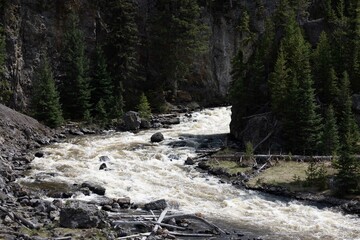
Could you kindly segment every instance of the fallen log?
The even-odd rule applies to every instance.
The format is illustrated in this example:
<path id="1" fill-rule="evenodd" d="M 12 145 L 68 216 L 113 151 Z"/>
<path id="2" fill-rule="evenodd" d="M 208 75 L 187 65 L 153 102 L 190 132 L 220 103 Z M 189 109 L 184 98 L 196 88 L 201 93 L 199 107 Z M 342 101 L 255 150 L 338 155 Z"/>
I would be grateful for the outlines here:
<path id="1" fill-rule="evenodd" d="M 297 155 L 291 155 L 273 154 L 269 155 L 263 154 L 257 154 L 252 156 L 257 159 L 271 160 L 272 159 L 287 159 L 295 161 L 304 161 L 304 162 L 313 160 L 318 161 L 329 161 L 333 159 L 333 156 L 317 156 Z M 237 161 L 243 157 L 245 157 L 245 154 L 241 153 L 234 153 L 236 154 L 219 155 L 215 155 L 211 156 L 211 159 L 224 160 L 235 160 Z M 355 158 L 360 158 L 360 156 L 356 154 Z"/>
<path id="2" fill-rule="evenodd" d="M 226 233 L 226 232 L 216 225 L 212 223 L 201 217 L 195 216 L 197 215 L 189 214 L 180 214 L 178 215 L 170 215 L 164 218 L 166 219 L 163 220 L 167 220 L 173 218 L 190 218 L 195 219 L 201 221 L 215 229 L 217 231 L 221 233 Z"/>
<path id="3" fill-rule="evenodd" d="M 151 234 L 147 237 L 147 239 L 151 236 L 155 235 L 157 232 L 160 226 L 158 223 L 161 223 L 165 217 L 166 213 L 167 213 L 169 209 L 167 206 L 167 209 L 166 207 L 160 215 L 157 221 L 155 222 L 158 224 L 155 224 L 153 229 L 152 230 Z"/>
<path id="4" fill-rule="evenodd" d="M 213 234 L 209 234 L 193 233 L 184 233 L 169 231 L 168 234 L 175 236 L 190 237 L 212 237 L 214 236 Z"/>
<path id="5" fill-rule="evenodd" d="M 146 237 L 150 235 L 151 233 L 150 232 L 146 233 L 141 233 L 127 236 L 115 238 L 121 240 L 126 239 L 130 239 L 140 237 Z"/>

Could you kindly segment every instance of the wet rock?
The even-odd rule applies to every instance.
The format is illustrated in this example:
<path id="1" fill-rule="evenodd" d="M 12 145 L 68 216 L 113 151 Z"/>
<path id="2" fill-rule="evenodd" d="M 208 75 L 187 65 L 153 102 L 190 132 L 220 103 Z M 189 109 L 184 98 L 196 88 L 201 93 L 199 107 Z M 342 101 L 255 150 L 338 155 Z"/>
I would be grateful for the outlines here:
<path id="1" fill-rule="evenodd" d="M 102 210 L 107 211 L 112 211 L 112 209 L 113 211 L 112 206 L 108 205 L 104 205 L 103 207 L 102 205 Z"/>
<path id="2" fill-rule="evenodd" d="M 143 119 L 141 121 L 141 128 L 146 129 L 147 129 L 151 128 L 151 124 L 150 121 Z"/>
<path id="3" fill-rule="evenodd" d="M 107 167 L 106 163 L 102 163 L 99 168 L 99 170 L 102 170 L 107 168 Z"/>
<path id="4" fill-rule="evenodd" d="M 194 165 L 195 163 L 195 161 L 190 157 L 188 157 L 185 162 L 184 164 L 187 165 Z"/>
<path id="5" fill-rule="evenodd" d="M 103 187 L 99 185 L 92 183 L 88 182 L 84 182 L 81 186 L 83 188 L 88 188 L 94 193 L 100 195 L 105 195 L 105 193 L 106 189 Z"/>
<path id="6" fill-rule="evenodd" d="M 141 124 L 141 118 L 140 118 L 138 113 L 133 111 L 128 111 L 130 112 L 125 113 L 123 118 L 124 124 L 125 129 L 128 130 L 138 130 L 140 128 Z"/>
<path id="7" fill-rule="evenodd" d="M 96 132 L 96 131 L 85 128 L 82 128 L 81 131 L 82 132 L 85 134 L 95 134 Z"/>
<path id="8" fill-rule="evenodd" d="M 36 152 L 35 155 L 35 157 L 40 158 L 44 157 L 44 152 Z"/>
<path id="9" fill-rule="evenodd" d="M 164 137 L 162 133 L 158 132 L 154 134 L 151 136 L 151 142 L 160 142 L 164 140 Z"/>
<path id="10" fill-rule="evenodd" d="M 85 196 L 89 196 L 91 193 L 90 189 L 86 187 L 82 188 L 80 188 L 80 192 L 82 192 Z"/>
<path id="11" fill-rule="evenodd" d="M 110 160 L 111 159 L 107 156 L 100 156 L 99 159 L 100 162 L 109 162 Z"/>
<path id="12" fill-rule="evenodd" d="M 351 201 L 347 203 L 342 205 L 341 207 L 345 212 L 353 214 L 360 214 L 360 202 L 358 201 Z"/>
<path id="13" fill-rule="evenodd" d="M 201 161 L 203 162 L 199 162 L 198 165 L 199 168 L 205 170 L 209 170 L 210 168 L 206 163 L 205 161 Z"/>
<path id="14" fill-rule="evenodd" d="M 71 129 L 69 132 L 71 134 L 77 136 L 83 136 L 84 134 L 82 131 L 76 130 Z"/>
<path id="15" fill-rule="evenodd" d="M 115 201 L 119 204 L 120 207 L 124 209 L 125 208 L 129 208 L 129 207 L 131 203 L 131 199 L 128 197 L 122 197 L 124 198 L 120 198 Z"/>
<path id="16" fill-rule="evenodd" d="M 160 210 L 165 209 L 168 205 L 168 204 L 165 199 L 162 199 L 158 200 L 145 204 L 144 208 L 147 210 Z"/>
<path id="17" fill-rule="evenodd" d="M 82 202 L 77 201 L 73 201 L 66 204 L 64 208 L 61 209 L 60 214 L 60 226 L 67 228 L 92 228 L 101 227 L 104 221 L 106 220 L 107 216 L 106 212 L 98 210 L 96 205 L 89 204 Z"/>

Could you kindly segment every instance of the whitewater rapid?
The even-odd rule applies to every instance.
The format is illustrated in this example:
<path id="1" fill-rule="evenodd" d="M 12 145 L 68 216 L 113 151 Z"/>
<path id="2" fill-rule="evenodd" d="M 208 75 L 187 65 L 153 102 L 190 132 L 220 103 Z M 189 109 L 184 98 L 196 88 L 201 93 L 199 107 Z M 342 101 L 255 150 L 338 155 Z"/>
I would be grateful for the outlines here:
<path id="1" fill-rule="evenodd" d="M 296 201 L 284 201 L 278 198 L 272 198 L 257 192 L 240 190 L 228 184 L 219 183 L 219 179 L 199 172 L 192 166 L 184 166 L 184 162 L 187 158 L 196 156 L 195 150 L 200 144 L 197 138 L 210 142 L 214 142 L 221 145 L 216 136 L 228 133 L 231 111 L 229 107 L 222 107 L 213 109 L 206 109 L 200 112 L 193 113 L 191 117 L 181 116 L 181 123 L 169 129 L 149 130 L 136 133 L 125 132 L 117 133 L 110 133 L 100 136 L 84 137 L 72 139 L 65 143 L 60 143 L 44 148 L 45 157 L 36 159 L 31 163 L 32 169 L 28 176 L 20 181 L 25 182 L 37 181 L 35 176 L 42 176 L 41 181 L 71 184 L 89 181 L 102 185 L 106 188 L 106 196 L 113 198 L 129 196 L 134 203 L 143 203 L 163 198 L 178 204 L 180 211 L 192 213 L 199 212 L 210 218 L 228 222 L 240 228 L 258 232 L 260 228 L 263 239 L 360 239 L 360 219 L 351 215 L 346 215 L 327 208 L 320 209 L 314 206 L 308 206 Z M 158 144 L 149 143 L 151 135 L 158 131 L 162 132 L 166 140 Z M 109 171 L 99 170 L 100 163 L 99 156 L 107 156 L 111 159 L 107 163 Z M 172 143 L 181 141 L 187 143 L 175 148 Z M 79 195 L 77 198 L 84 199 L 92 198 Z"/>

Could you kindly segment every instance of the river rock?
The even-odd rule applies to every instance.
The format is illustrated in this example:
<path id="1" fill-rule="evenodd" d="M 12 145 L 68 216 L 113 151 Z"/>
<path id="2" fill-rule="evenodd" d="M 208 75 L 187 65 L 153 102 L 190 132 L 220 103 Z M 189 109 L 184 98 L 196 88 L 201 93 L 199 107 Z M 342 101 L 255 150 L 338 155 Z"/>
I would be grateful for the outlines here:
<path id="1" fill-rule="evenodd" d="M 100 162 L 109 162 L 110 160 L 111 159 L 107 156 L 100 156 L 99 159 Z"/>
<path id="2" fill-rule="evenodd" d="M 151 136 L 151 142 L 160 142 L 164 140 L 164 137 L 162 133 L 158 132 L 154 134 Z"/>
<path id="3" fill-rule="evenodd" d="M 146 129 L 147 129 L 151 128 L 151 124 L 150 121 L 143 119 L 141 121 L 141 128 Z"/>
<path id="4" fill-rule="evenodd" d="M 168 204 L 165 199 L 161 199 L 159 200 L 158 200 L 145 204 L 144 208 L 149 211 L 150 210 L 160 210 L 165 209 L 168 205 Z"/>
<path id="5" fill-rule="evenodd" d="M 188 157 L 185 162 L 184 164 L 187 165 L 194 165 L 195 163 L 195 161 L 190 157 Z"/>
<path id="6" fill-rule="evenodd" d="M 141 119 L 138 113 L 134 111 L 130 111 L 125 113 L 123 118 L 124 124 L 125 129 L 128 130 L 138 130 L 140 128 L 141 124 Z"/>
<path id="7" fill-rule="evenodd" d="M 99 170 L 107 169 L 107 167 L 106 163 L 102 163 L 99 168 Z"/>
<path id="8" fill-rule="evenodd" d="M 77 201 L 71 201 L 66 204 L 64 208 L 61 209 L 60 214 L 60 226 L 67 228 L 92 228 L 101 227 L 102 223 L 107 217 L 106 212 L 98 210 L 97 206 L 95 205 Z"/>
<path id="9" fill-rule="evenodd" d="M 105 191 L 107 190 L 103 187 L 99 185 L 93 183 L 87 182 L 83 182 L 85 183 L 82 183 L 81 187 L 84 188 L 88 188 L 94 193 L 100 195 L 105 195 Z"/>
<path id="10" fill-rule="evenodd" d="M 35 155 L 35 157 L 40 158 L 44 157 L 44 152 L 36 152 Z"/>

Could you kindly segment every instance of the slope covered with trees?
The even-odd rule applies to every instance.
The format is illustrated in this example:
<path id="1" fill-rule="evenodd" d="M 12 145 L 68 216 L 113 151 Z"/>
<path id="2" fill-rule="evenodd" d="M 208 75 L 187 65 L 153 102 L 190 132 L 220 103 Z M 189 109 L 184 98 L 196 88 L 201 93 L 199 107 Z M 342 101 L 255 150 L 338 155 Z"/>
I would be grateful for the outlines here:
<path id="1" fill-rule="evenodd" d="M 257 39 L 252 40 L 252 49 L 253 53 L 250 58 L 245 58 L 241 48 L 233 64 L 233 85 L 231 99 L 233 105 L 232 132 L 240 132 L 247 127 L 249 116 L 255 116 L 271 112 L 280 123 L 281 129 L 277 132 L 282 142 L 278 147 L 267 149 L 273 152 L 286 152 L 294 154 L 313 155 L 311 154 L 325 155 L 340 154 L 335 166 L 339 169 L 338 178 L 344 185 L 344 189 L 359 189 L 360 177 L 360 164 L 358 159 L 353 156 L 359 152 L 359 134 L 352 107 L 352 94 L 359 92 L 359 78 L 358 74 L 359 64 L 359 31 L 360 9 L 359 1 L 323 1 L 314 9 L 309 9 L 307 1 L 295 3 L 289 0 L 280 0 L 274 16 L 268 16 L 266 20 L 272 23 Z M 311 45 L 305 32 L 302 23 L 308 21 L 310 14 L 308 10 L 322 18 L 322 32 L 316 42 Z M 264 45 L 270 38 L 272 47 L 270 55 L 262 54 L 259 59 L 259 52 L 264 52 Z M 252 32 L 251 25 L 245 23 L 247 31 Z M 261 97 L 261 103 L 255 99 Z"/>

